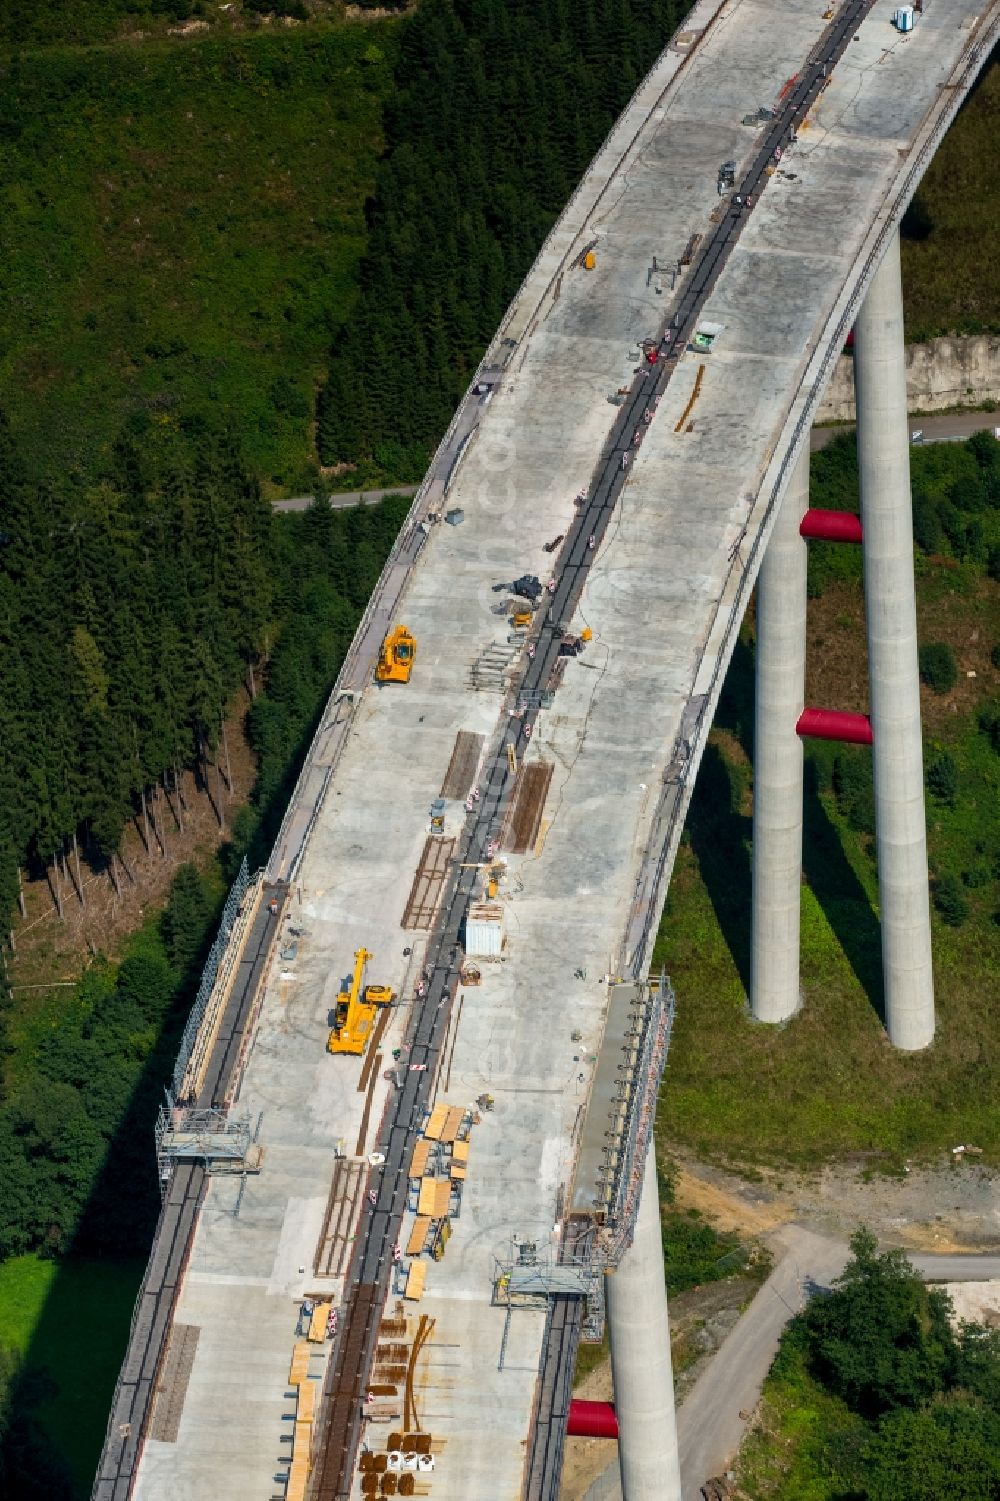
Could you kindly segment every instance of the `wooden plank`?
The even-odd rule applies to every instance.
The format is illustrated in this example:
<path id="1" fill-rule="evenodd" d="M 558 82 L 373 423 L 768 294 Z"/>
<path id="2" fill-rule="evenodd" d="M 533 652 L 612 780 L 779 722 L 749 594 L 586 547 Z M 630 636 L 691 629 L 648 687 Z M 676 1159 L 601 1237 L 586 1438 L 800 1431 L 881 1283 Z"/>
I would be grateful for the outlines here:
<path id="1" fill-rule="evenodd" d="M 432 927 L 456 841 L 439 835 L 429 835 L 426 840 L 404 909 L 401 925 L 404 929 L 429 931 Z"/>
<path id="2" fill-rule="evenodd" d="M 473 786 L 485 738 L 482 734 L 462 730 L 457 733 L 450 761 L 440 794 L 444 799 L 465 799 Z"/>
<path id="3" fill-rule="evenodd" d="M 468 1140 L 456 1140 L 452 1146 L 452 1156 L 454 1161 L 461 1163 L 468 1163 L 470 1143 Z"/>
<path id="4" fill-rule="evenodd" d="M 428 1216 L 433 1219 L 440 1219 L 447 1216 L 450 1204 L 450 1179 L 434 1179 L 425 1177 L 421 1181 L 418 1209 L 418 1214 Z"/>
<path id="5" fill-rule="evenodd" d="M 298 1385 L 298 1392 L 296 1412 L 296 1418 L 303 1422 L 310 1423 L 314 1420 L 317 1383 L 311 1380 L 305 1380 Z"/>
<path id="6" fill-rule="evenodd" d="M 289 1385 L 298 1386 L 308 1378 L 310 1356 L 311 1352 L 307 1341 L 301 1340 L 295 1343 L 290 1366 Z"/>
<path id="7" fill-rule="evenodd" d="M 424 1137 L 429 1140 L 435 1141 L 440 1139 L 442 1130 L 447 1118 L 449 1107 L 444 1104 L 436 1104 L 432 1110 L 423 1132 Z"/>
<path id="8" fill-rule="evenodd" d="M 419 1301 L 423 1294 L 425 1285 L 428 1265 L 426 1261 L 415 1261 L 410 1265 L 404 1297 L 412 1301 Z"/>
<path id="9" fill-rule="evenodd" d="M 406 1254 L 410 1256 L 419 1255 L 424 1250 L 429 1232 L 431 1222 L 430 1217 L 418 1215 L 413 1225 L 406 1249 Z"/>
<path id="10" fill-rule="evenodd" d="M 452 1161 L 450 1172 L 450 1178 L 454 1181 L 465 1181 L 467 1174 L 467 1168 L 464 1164 Z"/>
<path id="11" fill-rule="evenodd" d="M 424 1177 L 433 1143 L 421 1137 L 416 1143 L 411 1161 L 409 1173 L 410 1179 Z"/>
<path id="12" fill-rule="evenodd" d="M 441 1131 L 440 1139 L 447 1144 L 453 1143 L 456 1139 L 464 1118 L 465 1112 L 464 1107 L 450 1107 Z"/>
<path id="13" fill-rule="evenodd" d="M 436 1197 L 436 1179 L 424 1177 L 421 1181 L 420 1186 L 417 1211 L 419 1216 L 435 1217 Z"/>
<path id="14" fill-rule="evenodd" d="M 310 1343 L 321 1343 L 325 1341 L 327 1332 L 327 1323 L 329 1312 L 332 1306 L 331 1302 L 323 1302 L 315 1305 L 311 1318 L 307 1338 Z"/>
<path id="15" fill-rule="evenodd" d="M 439 1179 L 435 1184 L 435 1218 L 442 1219 L 448 1215 L 451 1197 L 451 1184 L 449 1179 Z"/>

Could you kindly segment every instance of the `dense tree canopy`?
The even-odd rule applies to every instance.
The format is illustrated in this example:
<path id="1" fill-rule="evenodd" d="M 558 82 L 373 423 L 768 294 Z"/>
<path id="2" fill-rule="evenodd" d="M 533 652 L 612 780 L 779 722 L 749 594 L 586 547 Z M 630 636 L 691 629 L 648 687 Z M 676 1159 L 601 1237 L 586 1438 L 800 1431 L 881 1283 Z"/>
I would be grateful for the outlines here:
<path id="1" fill-rule="evenodd" d="M 815 1295 L 788 1328 L 768 1384 L 768 1396 L 784 1400 L 804 1441 L 788 1472 L 788 1483 L 767 1488 L 769 1501 L 788 1501 L 804 1493 L 835 1501 L 993 1501 L 1000 1493 L 1000 1331 L 967 1322 L 954 1329 L 947 1293 L 925 1285 L 901 1250 L 880 1253 L 874 1235 L 862 1228 L 851 1238 L 852 1258 L 831 1292 Z"/>
<path id="2" fill-rule="evenodd" d="M 88 488 L 32 484 L 19 461 L 6 424 L 0 415 L 0 739 L 4 747 L 0 806 L 0 901 L 10 907 L 17 864 L 34 859 L 44 865 L 81 829 L 105 858 L 117 848 L 136 795 L 172 768 L 191 762 L 216 738 L 224 701 L 265 647 L 274 609 L 269 561 L 272 515 L 229 438 L 193 426 L 131 431 L 119 442 L 108 479 Z"/>
<path id="3" fill-rule="evenodd" d="M 398 475 L 422 468 L 541 243 L 615 119 L 666 42 L 685 8 L 673 0 L 424 0 L 403 31 L 395 91 L 386 119 L 387 154 L 380 167 L 359 305 L 334 342 L 329 374 L 318 400 L 318 444 L 325 463 L 372 457 Z"/>

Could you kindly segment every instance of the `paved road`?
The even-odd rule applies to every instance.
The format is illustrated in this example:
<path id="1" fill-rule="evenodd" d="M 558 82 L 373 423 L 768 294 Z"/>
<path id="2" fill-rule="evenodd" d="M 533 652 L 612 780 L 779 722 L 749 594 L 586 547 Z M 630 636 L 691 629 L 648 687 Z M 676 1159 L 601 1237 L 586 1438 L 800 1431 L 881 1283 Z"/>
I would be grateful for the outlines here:
<path id="1" fill-rule="evenodd" d="M 740 1446 L 748 1423 L 740 1413 L 752 1414 L 785 1325 L 813 1291 L 828 1288 L 847 1262 L 849 1247 L 793 1225 L 778 1231 L 776 1250 L 785 1252 L 745 1313 L 678 1409 L 677 1421 L 684 1501 L 699 1501 L 701 1487 L 708 1478 L 723 1473 Z M 1000 1279 L 1000 1255 L 910 1255 L 911 1264 L 929 1281 L 987 1281 Z M 586 1493 L 586 1501 L 620 1501 L 621 1491 L 617 1457 Z"/>
<path id="2" fill-rule="evenodd" d="M 920 430 L 922 443 L 931 443 L 964 439 L 981 430 L 994 431 L 1000 424 L 1000 413 L 981 412 L 949 413 L 924 416 L 913 416 L 909 418 L 911 434 Z M 811 432 L 810 447 L 813 452 L 823 448 L 842 432 L 853 431 L 852 425 L 835 425 L 823 427 L 814 427 Z"/>
<path id="3" fill-rule="evenodd" d="M 373 489 L 365 491 L 333 493 L 328 497 L 332 509 L 350 508 L 359 505 L 375 505 L 390 495 L 401 495 L 409 497 L 415 494 L 419 487 L 415 485 L 399 485 L 386 489 Z M 315 497 L 310 495 L 272 501 L 272 510 L 277 513 L 306 511 L 314 502 Z"/>

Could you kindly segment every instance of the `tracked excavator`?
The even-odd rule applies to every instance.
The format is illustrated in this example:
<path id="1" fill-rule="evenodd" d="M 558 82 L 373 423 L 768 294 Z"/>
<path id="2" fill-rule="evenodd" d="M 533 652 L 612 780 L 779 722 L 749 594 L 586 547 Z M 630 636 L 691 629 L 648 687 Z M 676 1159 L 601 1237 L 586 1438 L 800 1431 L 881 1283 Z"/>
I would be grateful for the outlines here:
<path id="1" fill-rule="evenodd" d="M 373 1027 L 376 1013 L 379 1008 L 391 1004 L 396 994 L 389 986 L 374 984 L 362 988 L 365 969 L 373 954 L 363 947 L 355 952 L 355 966 L 349 991 L 342 991 L 338 994 L 334 1014 L 334 1023 L 328 1039 L 327 1050 L 333 1054 L 347 1054 L 358 1056 L 363 1054 Z"/>
<path id="2" fill-rule="evenodd" d="M 375 674 L 377 682 L 408 682 L 410 677 L 415 656 L 416 642 L 411 632 L 404 625 L 398 625 L 384 638 Z"/>

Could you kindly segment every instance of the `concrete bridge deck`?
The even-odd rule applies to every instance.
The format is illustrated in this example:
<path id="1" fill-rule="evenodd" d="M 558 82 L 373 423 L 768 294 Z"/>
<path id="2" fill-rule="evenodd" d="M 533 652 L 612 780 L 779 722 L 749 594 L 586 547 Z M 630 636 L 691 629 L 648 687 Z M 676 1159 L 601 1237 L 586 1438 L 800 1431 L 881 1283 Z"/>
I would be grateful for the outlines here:
<path id="1" fill-rule="evenodd" d="M 681 356 L 592 558 L 571 626 L 594 634 L 582 657 L 569 659 L 551 709 L 528 713 L 533 732 L 525 758 L 554 765 L 536 844 L 512 856 L 499 895 L 507 947 L 454 1009 L 437 1099 L 462 1106 L 489 1092 L 496 1105 L 473 1130 L 461 1212 L 443 1262 L 429 1264 L 422 1310 L 436 1321 L 417 1372 L 417 1411 L 439 1449 L 430 1495 L 519 1497 L 545 1326 L 541 1312 L 514 1313 L 502 1370 L 498 1369 L 505 1313 L 489 1305 L 494 1263 L 515 1233 L 557 1252 L 558 1224 L 607 1009 L 606 975 L 643 970 L 704 739 L 784 478 L 878 254 L 996 33 L 1000 7 L 929 1 L 916 31 L 904 40 L 889 25 L 891 6 L 877 4 L 861 22 L 798 138 L 756 197 L 701 315 L 724 326 L 709 356 Z M 475 732 L 495 751 L 510 734 L 501 693 L 472 687 L 472 665 L 508 632 L 494 587 L 525 573 L 553 573 L 552 540 L 573 531 L 575 493 L 589 489 L 616 414 L 607 397 L 633 382 L 638 341 L 657 334 L 686 288 L 649 269 L 677 262 L 692 234 L 713 235 L 718 163 L 735 158 L 738 184 L 760 150 L 760 132 L 739 123 L 760 105 L 773 105 L 825 32 L 813 0 L 703 0 L 684 24 L 692 43 L 668 49 L 644 83 L 547 243 L 483 364 L 492 398 L 468 397 L 422 491 L 340 682 L 356 696 L 332 703 L 269 873 L 293 876 L 293 916 L 306 929 L 294 961 L 271 979 L 239 1104 L 264 1115 L 265 1162 L 234 1218 L 236 1184 L 214 1179 L 202 1208 L 175 1319 L 200 1331 L 174 1441 L 146 1439 L 133 1492 L 145 1501 L 283 1495 L 293 1408 L 287 1383 L 299 1298 L 307 1291 L 343 1292 L 343 1271 L 319 1283 L 312 1267 L 337 1152 L 365 1160 L 384 1112 L 399 1114 L 395 1088 L 380 1075 L 407 1028 L 408 1006 L 395 1009 L 372 1085 L 359 1090 L 360 1062 L 324 1053 L 332 1004 L 358 946 L 374 951 L 370 974 L 412 1002 L 427 937 L 399 926 L 458 732 Z M 412 682 L 378 689 L 371 681 L 371 656 L 388 621 L 404 620 L 419 642 Z M 446 832 L 460 841 L 469 831 L 460 800 L 445 805 Z M 462 509 L 463 524 L 418 527 L 428 508 Z M 578 253 L 595 239 L 596 270 L 575 267 Z"/>

